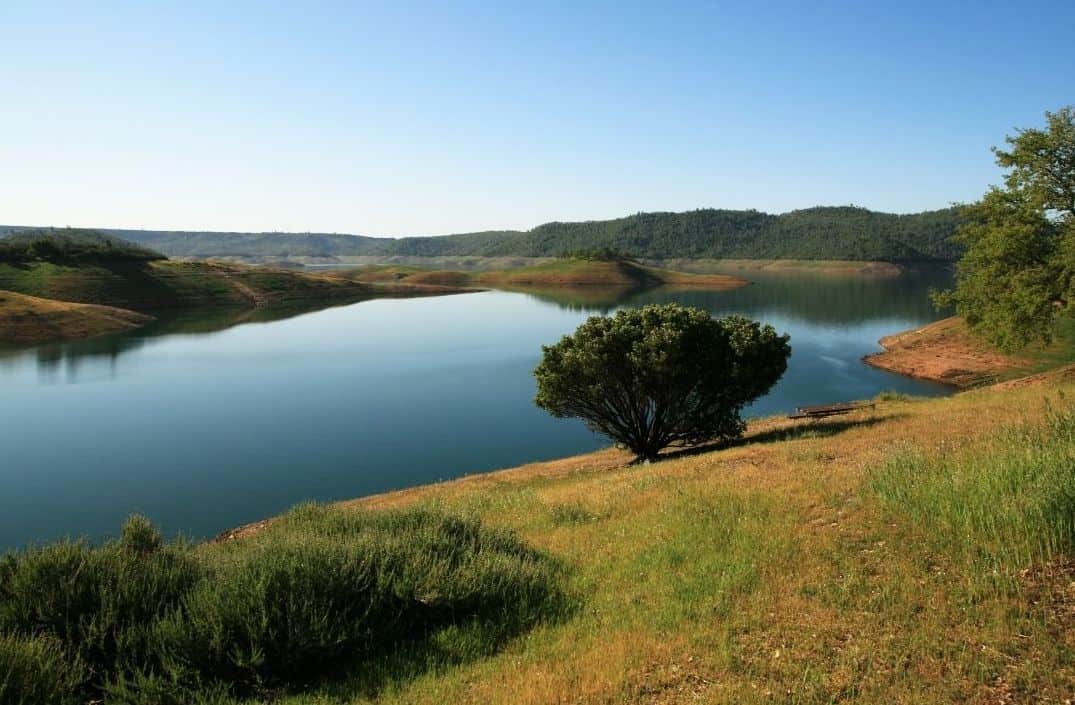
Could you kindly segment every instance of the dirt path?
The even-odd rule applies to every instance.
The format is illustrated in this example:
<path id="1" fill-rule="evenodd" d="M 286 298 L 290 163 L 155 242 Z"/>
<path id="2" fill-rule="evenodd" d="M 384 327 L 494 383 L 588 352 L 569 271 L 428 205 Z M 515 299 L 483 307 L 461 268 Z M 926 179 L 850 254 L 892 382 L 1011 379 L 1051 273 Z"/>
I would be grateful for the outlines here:
<path id="1" fill-rule="evenodd" d="M 228 280 L 241 294 L 252 302 L 255 308 L 262 308 L 269 305 L 269 299 L 262 293 L 254 289 L 234 276 L 231 272 L 223 274 L 224 278 Z"/>

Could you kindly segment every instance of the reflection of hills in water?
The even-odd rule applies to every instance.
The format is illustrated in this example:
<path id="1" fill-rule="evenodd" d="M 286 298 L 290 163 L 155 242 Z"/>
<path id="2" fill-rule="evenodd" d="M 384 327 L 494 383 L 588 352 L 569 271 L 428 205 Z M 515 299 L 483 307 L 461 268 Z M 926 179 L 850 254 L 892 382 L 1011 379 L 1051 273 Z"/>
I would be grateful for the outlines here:
<path id="1" fill-rule="evenodd" d="M 116 362 L 123 354 L 140 349 L 156 338 L 166 336 L 199 335 L 221 331 L 242 324 L 272 322 L 327 308 L 322 305 L 304 304 L 253 309 L 247 308 L 220 307 L 178 312 L 170 311 L 156 313 L 156 320 L 136 330 L 111 336 L 105 336 L 76 341 L 43 345 L 34 349 L 38 371 L 43 378 L 59 381 L 63 370 L 66 381 L 77 381 L 81 370 L 92 368 L 94 375 L 109 377 L 114 376 Z M 6 361 L 26 354 L 26 348 L 0 349 L 0 368 Z"/>
<path id="2" fill-rule="evenodd" d="M 630 291 L 586 290 L 525 291 L 535 299 L 556 305 L 566 310 L 605 313 L 621 306 L 635 306 L 673 301 L 719 313 L 739 313 L 750 316 L 777 315 L 820 325 L 851 325 L 881 318 L 898 318 L 918 320 L 930 320 L 939 316 L 929 296 L 931 290 L 947 288 L 952 284 L 951 270 L 943 267 L 924 267 L 908 271 L 897 277 L 837 276 L 823 274 L 750 272 L 744 275 L 752 281 L 748 286 L 726 291 L 662 288 Z"/>

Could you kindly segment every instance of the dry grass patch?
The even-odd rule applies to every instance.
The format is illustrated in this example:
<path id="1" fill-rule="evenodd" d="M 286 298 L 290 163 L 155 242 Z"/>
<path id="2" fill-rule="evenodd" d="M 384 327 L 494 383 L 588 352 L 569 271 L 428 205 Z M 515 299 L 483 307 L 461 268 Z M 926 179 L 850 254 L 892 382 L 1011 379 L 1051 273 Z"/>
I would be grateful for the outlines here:
<path id="1" fill-rule="evenodd" d="M 53 340 L 65 340 L 83 338 L 120 332 L 137 328 L 153 320 L 151 316 L 120 308 L 57 301 L 0 290 L 0 342 L 21 345 Z"/>

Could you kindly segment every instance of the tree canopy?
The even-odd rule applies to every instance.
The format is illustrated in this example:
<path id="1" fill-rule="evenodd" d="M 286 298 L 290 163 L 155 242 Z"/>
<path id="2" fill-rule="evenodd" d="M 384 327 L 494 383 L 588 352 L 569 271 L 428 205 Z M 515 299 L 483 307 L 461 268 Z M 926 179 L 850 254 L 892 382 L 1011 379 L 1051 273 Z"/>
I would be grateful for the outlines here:
<path id="1" fill-rule="evenodd" d="M 957 264 L 955 288 L 938 296 L 938 303 L 952 305 L 973 329 L 1001 349 L 1013 350 L 1036 340 L 1050 341 L 1058 316 L 1070 315 L 1075 272 L 1075 108 L 1068 106 L 1054 113 L 1046 113 L 1046 127 L 1020 130 L 1006 139 L 1008 149 L 994 148 L 997 164 L 1008 170 L 1003 187 L 992 187 L 981 200 L 962 208 L 963 223 L 955 236 L 965 247 L 965 253 Z"/>
<path id="2" fill-rule="evenodd" d="M 773 328 L 736 315 L 715 320 L 705 310 L 668 304 L 621 310 L 611 317 L 593 316 L 555 345 L 543 346 L 543 359 L 535 370 L 538 387 L 536 404 L 558 418 L 582 418 L 589 428 L 624 444 L 641 459 L 655 459 L 661 450 L 675 443 L 688 445 L 738 437 L 745 428 L 739 414 L 746 404 L 769 391 L 784 373 L 790 352 L 787 335 L 778 335 Z"/>
<path id="3" fill-rule="evenodd" d="M 0 240 L 0 262 L 61 261 L 69 260 L 92 261 L 143 261 L 163 259 L 163 255 L 136 244 L 94 230 L 41 228 L 21 231 Z"/>

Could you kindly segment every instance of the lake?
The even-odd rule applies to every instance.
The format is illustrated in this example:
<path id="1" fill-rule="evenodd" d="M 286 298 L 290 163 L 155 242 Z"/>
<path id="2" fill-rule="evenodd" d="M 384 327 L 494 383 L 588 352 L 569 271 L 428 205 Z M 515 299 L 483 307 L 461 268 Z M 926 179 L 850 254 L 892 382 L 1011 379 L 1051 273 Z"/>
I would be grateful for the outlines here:
<path id="1" fill-rule="evenodd" d="M 949 388 L 875 370 L 859 360 L 877 349 L 879 337 L 938 319 L 928 299 L 929 288 L 948 284 L 948 272 L 923 270 L 888 279 L 750 273 L 751 286 L 728 292 L 649 292 L 621 297 L 592 292 L 582 300 L 570 295 L 485 292 L 433 298 L 375 300 L 267 322 L 253 322 L 221 329 L 215 321 L 165 321 L 132 334 L 0 354 L 0 443 L 4 449 L 0 466 L 0 550 L 70 535 L 97 539 L 115 533 L 130 512 L 143 512 L 167 532 L 202 538 L 279 512 L 300 501 L 343 499 L 592 450 L 609 444 L 576 421 L 553 419 L 533 405 L 533 370 L 543 344 L 555 342 L 590 315 L 653 302 L 679 301 L 719 314 L 739 313 L 768 322 L 790 335 L 793 354 L 782 382 L 748 411 L 753 416 L 786 412 L 798 406 L 872 397 L 884 389 L 923 395 L 948 394 Z"/>

